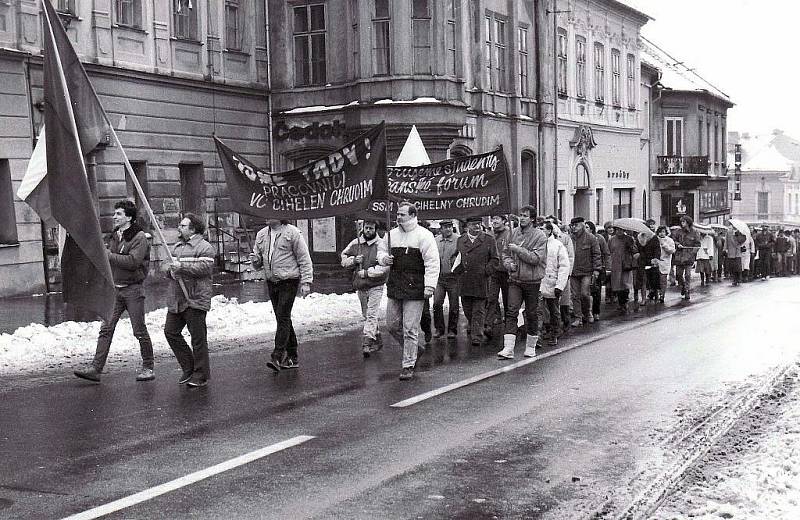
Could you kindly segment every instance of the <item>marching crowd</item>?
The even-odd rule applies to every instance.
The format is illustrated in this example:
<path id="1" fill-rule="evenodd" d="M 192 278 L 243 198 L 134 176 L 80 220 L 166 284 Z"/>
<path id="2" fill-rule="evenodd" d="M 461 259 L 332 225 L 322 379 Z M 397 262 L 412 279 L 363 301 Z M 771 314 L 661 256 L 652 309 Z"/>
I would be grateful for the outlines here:
<path id="1" fill-rule="evenodd" d="M 693 269 L 700 274 L 700 286 L 730 278 L 733 285 L 759 278 L 800 274 L 800 231 L 760 229 L 755 235 L 744 225 L 717 226 L 695 225 L 689 216 L 681 216 L 679 227 L 656 226 L 655 220 L 618 219 L 600 226 L 577 215 L 566 225 L 553 216 L 537 216 L 533 206 L 524 206 L 514 215 L 494 215 L 485 229 L 483 217 L 468 217 L 462 234 L 457 233 L 452 219 L 440 220 L 435 236 L 427 222 L 418 220 L 416 207 L 411 203 L 399 203 L 395 227 L 386 232 L 376 220 L 364 220 L 358 235 L 341 253 L 341 266 L 352 271 L 352 285 L 359 298 L 364 319 L 362 349 L 365 359 L 383 348 L 378 317 L 386 288 L 386 330 L 402 348 L 400 380 L 412 380 L 418 355 L 433 338 L 456 339 L 461 310 L 467 319 L 466 334 L 473 345 L 479 345 L 501 330 L 503 348 L 497 353 L 498 359 L 514 359 L 520 311 L 524 311 L 525 357 L 535 357 L 537 345 L 553 346 L 568 329 L 586 326 L 599 320 L 601 303 L 616 304 L 619 314 L 637 311 L 643 302 L 663 303 L 667 286 L 678 285 L 685 300 L 691 299 Z M 212 294 L 213 248 L 203 237 L 205 225 L 201 218 L 188 212 L 178 225 L 179 237 L 162 269 L 172 284 L 163 332 L 183 373 L 178 382 L 193 387 L 207 386 L 210 376 L 206 321 Z M 73 373 L 78 377 L 99 383 L 119 317 L 127 310 L 141 351 L 142 366 L 135 379 L 146 382 L 155 378 L 152 343 L 145 324 L 143 283 L 148 273 L 150 246 L 144 232 L 136 223 L 137 207 L 126 199 L 115 204 L 114 229 L 106 246 L 117 295 L 110 320 L 102 323 L 92 364 Z M 269 219 L 258 233 L 249 259 L 255 268 L 264 268 L 266 286 L 276 319 L 275 342 L 267 367 L 276 372 L 299 368 L 298 344 L 291 317 L 295 297 L 311 293 L 314 266 L 300 230 L 285 220 Z M 182 336 L 184 327 L 191 333 L 191 349 Z M 444 300 L 448 301 L 447 320 L 444 314 Z"/>

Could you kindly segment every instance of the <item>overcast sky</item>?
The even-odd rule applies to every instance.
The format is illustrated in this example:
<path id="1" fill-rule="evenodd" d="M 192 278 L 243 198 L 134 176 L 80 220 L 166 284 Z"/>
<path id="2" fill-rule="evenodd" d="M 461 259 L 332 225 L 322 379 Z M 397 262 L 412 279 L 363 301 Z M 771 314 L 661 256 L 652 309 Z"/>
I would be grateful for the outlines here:
<path id="1" fill-rule="evenodd" d="M 742 132 L 763 133 L 778 128 L 796 139 L 800 139 L 800 104 L 796 99 L 800 92 L 800 27 L 798 21 L 800 2 L 792 0 L 622 0 L 654 18 L 643 27 L 641 34 L 690 67 L 730 97 L 735 105 L 728 113 L 728 129 Z"/>

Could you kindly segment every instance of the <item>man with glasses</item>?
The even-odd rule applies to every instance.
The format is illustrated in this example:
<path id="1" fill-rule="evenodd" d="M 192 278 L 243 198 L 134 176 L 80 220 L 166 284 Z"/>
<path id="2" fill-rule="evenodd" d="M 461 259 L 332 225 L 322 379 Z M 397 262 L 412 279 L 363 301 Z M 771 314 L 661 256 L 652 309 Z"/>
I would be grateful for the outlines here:
<path id="1" fill-rule="evenodd" d="M 547 239 L 542 231 L 534 225 L 535 209 L 531 206 L 523 206 L 518 212 L 520 227 L 513 231 L 509 244 L 502 254 L 503 263 L 509 273 L 509 303 L 504 326 L 504 348 L 497 354 L 500 359 L 513 359 L 516 338 L 518 315 L 523 302 L 525 303 L 527 337 L 525 353 L 525 357 L 533 357 L 538 339 L 537 309 L 538 305 L 540 283 L 544 276 L 546 245 Z"/>
<path id="2" fill-rule="evenodd" d="M 399 203 L 397 214 L 398 226 L 390 230 L 388 242 L 391 247 L 390 251 L 378 250 L 378 261 L 381 265 L 390 267 L 387 283 L 387 294 L 388 298 L 386 314 L 387 329 L 392 337 L 403 346 L 402 368 L 399 379 L 405 381 L 413 378 L 417 358 L 418 340 L 420 332 L 420 320 L 425 301 L 433 295 L 438 279 L 440 266 L 437 245 L 431 232 L 418 224 L 416 207 L 410 202 Z"/>

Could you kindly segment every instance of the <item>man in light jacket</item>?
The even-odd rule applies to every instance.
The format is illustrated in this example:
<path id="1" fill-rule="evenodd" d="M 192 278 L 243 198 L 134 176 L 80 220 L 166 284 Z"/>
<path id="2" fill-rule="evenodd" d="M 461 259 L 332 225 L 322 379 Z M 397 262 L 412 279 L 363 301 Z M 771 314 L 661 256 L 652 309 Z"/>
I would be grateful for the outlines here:
<path id="1" fill-rule="evenodd" d="M 164 327 L 164 334 L 182 370 L 182 376 L 178 382 L 193 387 L 207 386 L 210 375 L 206 316 L 211 307 L 214 248 L 202 237 L 206 226 L 201 218 L 191 213 L 186 213 L 179 225 L 179 238 L 172 250 L 172 259 L 162 265 L 162 270 L 169 273 L 171 287 L 168 296 L 168 310 Z M 182 330 L 187 327 L 191 336 L 191 350 L 182 336 Z"/>
<path id="2" fill-rule="evenodd" d="M 525 357 L 533 357 L 538 339 L 538 329 L 537 312 L 540 284 L 544 276 L 545 253 L 547 240 L 543 232 L 535 226 L 534 221 L 536 217 L 535 210 L 532 206 L 523 206 L 518 212 L 520 227 L 513 231 L 509 244 L 502 254 L 503 263 L 509 273 L 509 304 L 505 319 L 503 349 L 497 354 L 500 359 L 513 359 L 516 337 L 518 316 L 523 300 L 525 304 L 526 322 L 527 333 Z"/>
<path id="3" fill-rule="evenodd" d="M 367 357 L 382 348 L 378 328 L 378 317 L 385 284 L 388 273 L 388 268 L 378 264 L 377 256 L 380 248 L 385 249 L 385 243 L 377 234 L 377 220 L 365 220 L 361 232 L 358 237 L 351 241 L 341 254 L 341 266 L 353 270 L 353 286 L 360 300 L 364 321 L 362 347 L 363 356 Z"/>
<path id="4" fill-rule="evenodd" d="M 290 224 L 285 220 L 267 219 L 265 227 L 258 232 L 250 259 L 254 268 L 259 269 L 263 267 L 270 300 L 274 310 L 277 324 L 274 349 L 266 365 L 277 373 L 282 369 L 295 369 L 299 367 L 296 336 L 291 319 L 291 313 L 298 290 L 303 298 L 310 293 L 313 280 L 313 266 L 307 245 L 298 228 Z"/>
<path id="5" fill-rule="evenodd" d="M 111 320 L 102 323 L 98 337 L 95 354 L 92 364 L 84 369 L 74 371 L 75 376 L 95 382 L 99 382 L 108 356 L 116 326 L 123 313 L 127 310 L 134 335 L 139 342 L 142 361 L 142 365 L 136 377 L 136 381 L 148 381 L 154 379 L 154 360 L 152 344 L 145 322 L 145 297 L 143 283 L 148 273 L 150 253 L 150 245 L 146 234 L 136 222 L 137 209 L 133 201 L 123 200 L 116 203 L 113 218 L 115 230 L 111 235 L 107 247 L 107 253 L 111 268 L 115 286 L 115 303 Z"/>
<path id="6" fill-rule="evenodd" d="M 378 251 L 378 260 L 381 265 L 390 267 L 387 288 L 388 299 L 386 317 L 388 331 L 397 342 L 403 346 L 402 368 L 399 378 L 404 381 L 413 379 L 417 357 L 418 339 L 420 332 L 420 320 L 425 300 L 432 296 L 436 287 L 440 268 L 438 250 L 432 233 L 418 224 L 416 207 L 412 203 L 404 202 L 399 204 L 397 214 L 397 226 L 388 232 L 390 251 Z"/>
<path id="7" fill-rule="evenodd" d="M 569 280 L 570 262 L 566 247 L 562 242 L 555 238 L 554 233 L 555 226 L 550 222 L 544 222 L 542 229 L 547 238 L 545 266 L 545 274 L 540 286 L 544 304 L 549 316 L 549 330 L 547 335 L 546 344 L 552 346 L 556 345 L 560 330 L 559 299 Z"/>

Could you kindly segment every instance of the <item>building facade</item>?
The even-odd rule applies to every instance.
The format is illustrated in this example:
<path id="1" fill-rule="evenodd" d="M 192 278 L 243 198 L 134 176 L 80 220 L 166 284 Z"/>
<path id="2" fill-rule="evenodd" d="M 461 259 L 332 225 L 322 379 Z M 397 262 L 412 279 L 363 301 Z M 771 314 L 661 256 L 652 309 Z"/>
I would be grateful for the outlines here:
<path id="1" fill-rule="evenodd" d="M 652 43 L 643 39 L 643 59 L 658 71 L 659 78 L 652 92 L 651 139 L 651 163 L 652 215 L 657 222 L 667 225 L 676 225 L 682 215 L 689 215 L 698 223 L 722 223 L 730 216 L 730 199 L 728 187 L 728 165 L 726 161 L 726 134 L 727 110 L 734 105 L 727 95 Z"/>
<path id="2" fill-rule="evenodd" d="M 650 18 L 644 14 L 614 0 L 572 0 L 556 2 L 557 15 L 555 88 L 558 102 L 557 111 L 558 122 L 556 141 L 557 165 L 546 178 L 546 183 L 556 188 L 549 189 L 558 217 L 580 216 L 600 223 L 619 217 L 643 216 L 647 210 L 648 174 L 648 120 L 649 84 L 642 74 L 639 46 L 640 29 Z"/>
<path id="3" fill-rule="evenodd" d="M 156 214 L 168 242 L 177 239 L 176 225 L 181 212 L 192 211 L 207 215 L 211 223 L 227 229 L 239 226 L 238 214 L 231 211 L 225 193 L 224 177 L 211 136 L 215 133 L 249 156 L 264 163 L 268 157 L 266 20 L 264 3 L 237 1 L 52 0 L 62 20 Z M 4 131 L 0 139 L 0 215 L 5 216 L 0 233 L 0 296 L 37 292 L 57 287 L 56 259 L 46 257 L 54 250 L 52 230 L 43 230 L 37 216 L 15 195 L 43 120 L 41 16 L 39 0 L 12 0 L 0 3 L 0 107 L 0 118 Z M 87 157 L 88 175 L 96 197 L 103 231 L 110 231 L 113 205 L 119 199 L 137 197 L 124 171 L 122 152 L 109 136 L 107 145 L 99 147 Z M 163 250 L 156 243 L 153 250 L 156 260 Z M 216 243 L 216 232 L 212 229 L 209 236 Z"/>
<path id="4" fill-rule="evenodd" d="M 780 227 L 800 227 L 800 142 L 786 135 L 779 129 L 767 135 L 752 135 L 748 133 L 730 132 L 728 139 L 728 155 L 730 164 L 735 160 L 735 151 L 738 144 L 741 155 L 741 171 L 738 184 L 741 200 L 735 200 L 733 194 L 737 188 L 737 178 L 731 174 L 730 187 L 732 206 L 732 216 L 751 224 L 768 224 Z"/>

